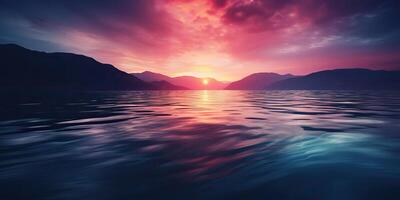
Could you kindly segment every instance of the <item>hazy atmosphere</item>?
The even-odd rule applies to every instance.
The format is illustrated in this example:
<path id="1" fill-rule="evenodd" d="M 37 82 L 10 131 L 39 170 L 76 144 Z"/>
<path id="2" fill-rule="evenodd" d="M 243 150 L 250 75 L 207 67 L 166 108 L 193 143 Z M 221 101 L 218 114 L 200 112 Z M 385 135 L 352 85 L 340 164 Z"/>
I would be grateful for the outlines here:
<path id="1" fill-rule="evenodd" d="M 395 0 L 233 0 L 118 0 L 114 1 L 98 0 L 63 0 L 59 1 L 47 0 L 34 1 L 28 0 L 13 1 L 7 0 L 0 0 L 0 43 L 16 43 L 35 50 L 72 52 L 93 57 L 102 62 L 112 64 L 124 71 L 131 72 L 153 71 L 172 76 L 188 75 L 204 77 L 213 77 L 223 81 L 233 81 L 255 72 L 275 72 L 284 74 L 289 73 L 301 75 L 325 69 L 359 67 L 374 69 L 400 69 L 400 49 L 399 2 Z"/>

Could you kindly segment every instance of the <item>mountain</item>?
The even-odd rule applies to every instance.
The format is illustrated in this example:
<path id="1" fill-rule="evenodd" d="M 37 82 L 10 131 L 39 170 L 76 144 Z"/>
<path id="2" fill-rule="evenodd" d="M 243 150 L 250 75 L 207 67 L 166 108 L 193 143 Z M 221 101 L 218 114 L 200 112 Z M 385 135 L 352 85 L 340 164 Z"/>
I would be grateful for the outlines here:
<path id="1" fill-rule="evenodd" d="M 145 71 L 141 73 L 131 73 L 131 75 L 133 75 L 138 78 L 142 80 L 147 82 L 160 81 L 166 81 L 172 83 L 172 78 L 168 76 L 158 73 L 156 73 L 148 71 Z"/>
<path id="2" fill-rule="evenodd" d="M 218 90 L 223 89 L 225 88 L 227 84 L 217 80 L 213 78 L 199 78 L 191 76 L 180 76 L 178 77 L 174 77 L 172 83 L 176 85 L 181 85 L 191 89 L 198 90 L 208 89 L 209 90 Z M 207 80 L 209 84 L 205 85 L 203 84 L 203 80 Z"/>
<path id="3" fill-rule="evenodd" d="M 216 90 L 225 88 L 228 83 L 225 83 L 212 78 L 199 78 L 191 76 L 187 76 L 171 77 L 161 74 L 147 71 L 140 73 L 134 73 L 130 74 L 144 81 L 150 82 L 153 81 L 166 81 L 173 84 L 177 86 L 181 86 L 189 89 L 198 90 L 208 89 L 211 90 Z M 208 80 L 208 84 L 206 85 L 202 84 L 204 79 Z"/>
<path id="4" fill-rule="evenodd" d="M 387 71 L 379 70 L 357 69 L 338 69 L 334 70 L 329 70 L 313 73 L 305 76 L 292 78 L 276 82 L 269 86 L 268 89 L 283 90 L 400 90 L 400 71 Z"/>
<path id="5" fill-rule="evenodd" d="M 360 69 L 341 69 L 321 71 L 304 76 L 298 77 L 289 74 L 285 75 L 281 75 L 273 73 L 259 73 L 253 74 L 233 83 L 229 84 L 210 78 L 199 78 L 191 76 L 169 77 L 164 75 L 151 72 L 135 73 L 134 76 L 119 70 L 111 65 L 101 63 L 89 57 L 68 53 L 48 53 L 30 50 L 24 48 L 17 45 L 9 44 L 0 44 L 0 55 L 2 55 L 0 71 L 0 89 L 48 89 L 89 90 L 170 90 L 195 89 L 222 89 L 227 85 L 226 89 L 249 90 L 265 89 L 298 90 L 367 90 L 371 89 L 378 90 L 400 90 L 400 71 L 391 71 Z M 203 84 L 204 79 L 208 79 L 208 85 Z"/>
<path id="6" fill-rule="evenodd" d="M 188 90 L 188 88 L 180 86 L 174 85 L 166 81 L 150 81 L 152 82 L 148 82 L 157 88 L 157 90 Z"/>
<path id="7" fill-rule="evenodd" d="M 57 89 L 80 90 L 143 90 L 164 88 L 173 89 L 177 89 L 181 88 L 172 85 L 164 83 L 159 83 L 155 84 L 147 83 L 120 70 L 109 64 L 103 64 L 98 62 L 92 58 L 81 55 L 66 53 L 48 53 L 30 50 L 24 48 L 13 44 L 0 44 L 0 55 L 2 55 L 0 71 L 0 88 L 19 89 Z"/>
<path id="8" fill-rule="evenodd" d="M 294 76 L 290 74 L 282 75 L 274 73 L 256 73 L 248 76 L 238 81 L 233 82 L 226 87 L 225 89 L 230 90 L 263 90 L 273 83 L 286 79 L 294 77 Z"/>

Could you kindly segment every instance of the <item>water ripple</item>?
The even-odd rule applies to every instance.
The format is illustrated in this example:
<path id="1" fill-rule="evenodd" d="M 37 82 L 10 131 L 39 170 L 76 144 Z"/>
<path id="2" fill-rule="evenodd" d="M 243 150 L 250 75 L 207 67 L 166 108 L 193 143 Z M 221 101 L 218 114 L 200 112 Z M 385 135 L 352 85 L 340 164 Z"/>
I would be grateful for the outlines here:
<path id="1" fill-rule="evenodd" d="M 181 199 L 343 199 L 400 199 L 400 136 L 400 92 L 344 91 L 145 91 L 140 92 L 103 92 L 68 95 L 58 94 L 27 94 L 22 98 L 14 98 L 11 94 L 3 98 L 0 107 L 0 176 L 1 196 L 6 199 L 158 199 L 162 198 Z"/>

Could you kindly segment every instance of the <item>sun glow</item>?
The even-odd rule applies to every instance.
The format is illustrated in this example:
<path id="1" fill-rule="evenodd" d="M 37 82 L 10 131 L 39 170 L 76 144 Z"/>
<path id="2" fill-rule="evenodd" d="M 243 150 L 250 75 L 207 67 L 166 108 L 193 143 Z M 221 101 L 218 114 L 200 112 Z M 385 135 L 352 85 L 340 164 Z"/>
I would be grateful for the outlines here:
<path id="1" fill-rule="evenodd" d="M 207 79 L 203 79 L 202 83 L 204 84 L 202 85 L 208 85 L 209 81 Z"/>

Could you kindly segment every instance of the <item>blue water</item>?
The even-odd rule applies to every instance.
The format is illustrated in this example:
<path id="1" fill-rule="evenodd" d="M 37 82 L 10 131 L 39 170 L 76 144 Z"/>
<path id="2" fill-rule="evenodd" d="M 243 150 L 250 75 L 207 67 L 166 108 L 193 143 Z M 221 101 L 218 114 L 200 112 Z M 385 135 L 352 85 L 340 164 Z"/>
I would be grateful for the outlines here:
<path id="1" fill-rule="evenodd" d="M 0 199 L 94 199 L 98 200 L 119 199 L 288 199 L 304 200 L 325 199 L 331 200 L 363 199 L 400 199 L 400 92 L 346 91 L 147 91 L 143 92 L 108 92 L 76 93 L 2 94 L 0 109 Z"/>

